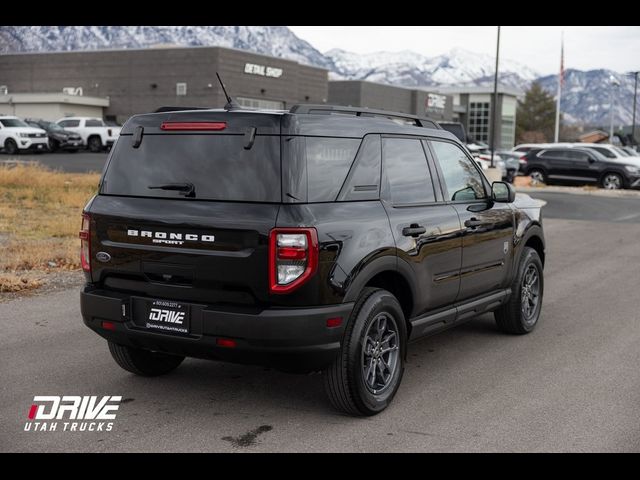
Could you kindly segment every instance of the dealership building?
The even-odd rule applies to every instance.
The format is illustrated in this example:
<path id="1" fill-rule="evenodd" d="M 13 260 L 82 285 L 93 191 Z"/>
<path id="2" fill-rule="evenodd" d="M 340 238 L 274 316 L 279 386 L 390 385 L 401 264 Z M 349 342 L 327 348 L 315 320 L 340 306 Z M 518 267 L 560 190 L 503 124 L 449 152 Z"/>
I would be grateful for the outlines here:
<path id="1" fill-rule="evenodd" d="M 0 87 L 9 95 L 21 93 L 44 93 L 74 91 L 90 97 L 108 98 L 109 105 L 104 110 L 105 119 L 122 123 L 133 114 L 151 112 L 162 106 L 203 106 L 220 107 L 225 104 L 225 98 L 216 76 L 216 72 L 220 74 L 228 91 L 245 107 L 283 109 L 299 103 L 326 103 L 328 99 L 328 70 L 288 60 L 260 55 L 245 51 L 219 47 L 164 47 L 144 49 L 8 54 L 0 54 Z"/>
<path id="2" fill-rule="evenodd" d="M 39 53 L 0 54 L 0 113 L 56 120 L 64 116 L 102 116 L 106 120 L 122 123 L 131 115 L 153 111 L 162 106 L 203 107 L 221 108 L 226 102 L 215 72 L 220 74 L 229 92 L 241 105 L 254 108 L 287 109 L 296 104 L 331 104 L 388 110 L 428 117 L 441 121 L 460 121 L 474 140 L 490 143 L 492 89 L 483 87 L 439 88 L 410 88 L 357 80 L 343 80 L 329 81 L 328 70 L 288 60 L 225 47 L 183 47 L 162 45 L 156 48 Z M 500 87 L 498 97 L 497 139 L 500 147 L 509 148 L 514 145 L 516 98 L 521 92 Z"/>
<path id="3" fill-rule="evenodd" d="M 329 103 L 348 106 L 388 110 L 421 116 L 426 116 L 435 120 L 453 120 L 453 97 L 439 93 L 413 88 L 407 88 L 359 80 L 348 80 L 344 81 L 329 81 Z"/>
<path id="4" fill-rule="evenodd" d="M 438 92 L 453 97 L 453 119 L 463 124 L 469 137 L 473 140 L 490 144 L 492 124 L 491 117 L 492 111 L 493 87 L 449 87 L 436 89 Z M 499 86 L 498 91 L 496 113 L 497 117 L 496 128 L 496 144 L 498 148 L 509 149 L 513 147 L 515 142 L 516 113 L 518 97 L 524 94 L 515 89 Z"/>

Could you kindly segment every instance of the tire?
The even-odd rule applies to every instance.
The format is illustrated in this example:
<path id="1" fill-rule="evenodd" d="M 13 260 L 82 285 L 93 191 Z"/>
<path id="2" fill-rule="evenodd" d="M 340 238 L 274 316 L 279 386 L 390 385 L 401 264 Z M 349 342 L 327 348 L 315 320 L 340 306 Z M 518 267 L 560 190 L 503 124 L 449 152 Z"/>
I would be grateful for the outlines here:
<path id="1" fill-rule="evenodd" d="M 10 155 L 15 155 L 19 154 L 19 149 L 17 143 L 12 139 L 10 138 L 5 141 L 4 148 L 6 153 Z"/>
<path id="2" fill-rule="evenodd" d="M 622 176 L 616 173 L 608 172 L 603 175 L 601 181 L 601 187 L 604 189 L 608 189 L 615 190 L 624 188 L 624 184 Z"/>
<path id="3" fill-rule="evenodd" d="M 108 343 L 110 352 L 113 358 L 119 366 L 125 370 L 140 376 L 159 376 L 170 372 L 176 369 L 183 361 L 185 357 L 172 355 L 144 350 L 117 344 L 110 341 Z"/>
<path id="4" fill-rule="evenodd" d="M 102 151 L 103 146 L 100 137 L 97 136 L 93 136 L 88 139 L 88 147 L 91 152 L 96 153 Z"/>
<path id="5" fill-rule="evenodd" d="M 48 145 L 49 149 L 49 151 L 53 153 L 57 151 L 59 148 L 59 142 L 55 141 L 57 140 L 49 139 Z"/>
<path id="6" fill-rule="evenodd" d="M 546 184 L 547 182 L 547 178 L 545 173 L 543 170 L 534 168 L 534 169 L 529 170 L 528 175 L 531 179 L 533 184 L 540 183 Z"/>
<path id="7" fill-rule="evenodd" d="M 533 248 L 524 247 L 518 268 L 517 274 L 512 283 L 511 287 L 512 295 L 508 302 L 494 312 L 495 321 L 499 329 L 506 333 L 523 335 L 532 332 L 538 323 L 542 305 L 544 287 L 543 266 L 538 254 Z M 534 269 L 538 279 L 537 286 L 530 286 L 523 292 L 524 286 L 529 274 Z M 531 308 L 531 303 L 535 297 L 535 306 Z M 528 304 L 523 305 L 523 300 L 528 301 Z M 533 292 L 530 296 L 528 292 Z"/>
<path id="8" fill-rule="evenodd" d="M 398 389 L 404 372 L 406 352 L 407 334 L 405 319 L 400 304 L 390 292 L 380 289 L 366 288 L 357 301 L 346 328 L 340 353 L 331 366 L 322 372 L 326 393 L 333 407 L 340 411 L 355 416 L 370 416 L 380 413 L 390 404 Z M 376 346 L 373 339 L 377 338 L 382 329 L 382 342 Z M 389 351 L 381 354 L 379 350 L 385 343 Z M 380 368 L 376 365 L 388 365 L 388 368 Z M 383 321 L 388 330 L 381 328 Z M 377 358 L 379 363 L 372 363 Z M 368 372 L 374 373 L 368 376 Z"/>

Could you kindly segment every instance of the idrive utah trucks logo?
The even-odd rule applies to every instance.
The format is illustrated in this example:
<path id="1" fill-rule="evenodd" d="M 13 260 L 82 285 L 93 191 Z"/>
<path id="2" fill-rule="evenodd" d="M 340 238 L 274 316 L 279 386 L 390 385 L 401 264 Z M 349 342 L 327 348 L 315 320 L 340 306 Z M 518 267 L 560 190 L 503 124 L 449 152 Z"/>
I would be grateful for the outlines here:
<path id="1" fill-rule="evenodd" d="M 62 431 L 66 432 L 109 431 L 113 429 L 117 412 L 122 396 L 34 396 L 33 402 L 28 413 L 28 420 L 25 424 L 24 431 Z"/>

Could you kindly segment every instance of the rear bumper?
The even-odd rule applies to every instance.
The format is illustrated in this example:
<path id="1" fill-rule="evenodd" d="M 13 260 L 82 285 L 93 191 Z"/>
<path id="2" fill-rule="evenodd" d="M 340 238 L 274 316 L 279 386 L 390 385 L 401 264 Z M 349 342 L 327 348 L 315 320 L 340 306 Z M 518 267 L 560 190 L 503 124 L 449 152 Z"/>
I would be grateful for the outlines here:
<path id="1" fill-rule="evenodd" d="M 108 291 L 86 286 L 81 292 L 81 311 L 84 323 L 97 333 L 108 340 L 124 345 L 185 356 L 268 366 L 289 371 L 310 371 L 322 369 L 331 363 L 339 351 L 345 326 L 354 303 L 306 308 L 250 310 L 222 309 L 200 304 L 188 304 L 191 315 L 191 333 L 185 336 L 159 333 L 141 327 L 144 321 L 146 298 Z M 343 317 L 342 326 L 330 328 L 326 326 L 327 318 Z M 236 343 L 236 347 L 222 347 L 217 344 L 218 338 L 233 339 Z M 108 330 L 103 328 L 102 321 L 114 322 L 115 330 Z"/>

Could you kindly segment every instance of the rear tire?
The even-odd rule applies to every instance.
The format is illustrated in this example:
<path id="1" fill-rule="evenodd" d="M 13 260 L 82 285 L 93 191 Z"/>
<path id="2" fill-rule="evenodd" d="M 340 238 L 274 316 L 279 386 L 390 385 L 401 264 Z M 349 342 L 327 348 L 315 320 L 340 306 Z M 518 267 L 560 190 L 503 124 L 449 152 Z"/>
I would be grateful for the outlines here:
<path id="1" fill-rule="evenodd" d="M 6 153 L 10 155 L 15 155 L 19 154 L 19 149 L 17 143 L 12 139 L 10 138 L 6 140 L 4 147 Z"/>
<path id="2" fill-rule="evenodd" d="M 170 372 L 176 369 L 183 361 L 185 357 L 172 355 L 144 350 L 117 344 L 110 341 L 108 343 L 110 352 L 113 358 L 119 366 L 125 370 L 140 376 L 159 376 Z"/>
<path id="3" fill-rule="evenodd" d="M 547 182 L 547 178 L 545 172 L 539 169 L 533 169 L 528 172 L 528 176 L 531 178 L 532 184 L 546 184 Z"/>
<path id="4" fill-rule="evenodd" d="M 499 329 L 506 333 L 515 334 L 526 334 L 533 331 L 538 322 L 541 311 L 544 287 L 543 268 L 539 255 L 533 248 L 524 247 L 518 268 L 518 272 L 511 285 L 512 294 L 508 302 L 494 312 L 494 318 Z"/>
<path id="5" fill-rule="evenodd" d="M 100 137 L 94 136 L 93 136 L 88 139 L 88 147 L 91 152 L 96 153 L 100 152 L 102 149 L 102 143 Z"/>
<path id="6" fill-rule="evenodd" d="M 366 288 L 357 301 L 346 328 L 340 353 L 331 366 L 323 372 L 325 390 L 332 405 L 338 410 L 354 416 L 370 416 L 381 412 L 390 404 L 398 389 L 404 372 L 407 337 L 405 319 L 400 304 L 390 292 L 380 289 Z"/>

